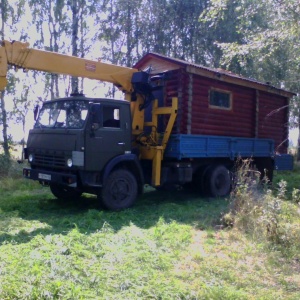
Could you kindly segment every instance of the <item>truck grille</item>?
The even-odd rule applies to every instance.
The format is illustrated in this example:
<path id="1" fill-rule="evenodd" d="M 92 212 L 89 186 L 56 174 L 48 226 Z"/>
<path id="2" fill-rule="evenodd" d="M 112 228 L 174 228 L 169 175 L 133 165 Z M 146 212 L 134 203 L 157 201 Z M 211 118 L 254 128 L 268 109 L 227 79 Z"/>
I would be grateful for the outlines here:
<path id="1" fill-rule="evenodd" d="M 64 167 L 65 165 L 65 160 L 64 156 L 53 155 L 49 154 L 35 154 L 35 161 L 34 161 L 36 165 L 40 165 L 50 167 Z"/>

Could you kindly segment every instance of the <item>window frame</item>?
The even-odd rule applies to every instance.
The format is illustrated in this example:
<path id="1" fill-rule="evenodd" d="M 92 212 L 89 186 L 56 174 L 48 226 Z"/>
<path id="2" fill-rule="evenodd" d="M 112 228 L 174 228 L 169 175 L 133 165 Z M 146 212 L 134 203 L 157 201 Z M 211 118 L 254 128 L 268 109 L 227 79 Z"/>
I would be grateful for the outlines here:
<path id="1" fill-rule="evenodd" d="M 217 88 L 211 88 L 210 87 L 208 100 L 209 104 L 209 108 L 216 109 L 218 109 L 230 111 L 232 110 L 232 100 L 233 98 L 232 93 L 231 91 Z M 211 98 L 212 92 L 217 92 L 229 95 L 229 107 L 220 106 L 213 104 L 211 104 Z"/>

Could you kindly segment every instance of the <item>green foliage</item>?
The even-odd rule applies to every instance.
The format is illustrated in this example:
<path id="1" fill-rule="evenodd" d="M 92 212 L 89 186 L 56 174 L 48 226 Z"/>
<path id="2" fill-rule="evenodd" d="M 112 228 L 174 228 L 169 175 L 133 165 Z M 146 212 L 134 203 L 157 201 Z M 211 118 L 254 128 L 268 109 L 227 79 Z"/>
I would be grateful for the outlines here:
<path id="1" fill-rule="evenodd" d="M 299 165 L 298 163 L 294 163 L 294 169 L 290 171 L 286 171 L 282 172 L 283 171 L 277 172 L 275 170 L 276 175 L 273 182 L 275 186 L 278 186 L 280 181 L 283 179 L 284 181 L 288 182 L 287 186 L 286 187 L 286 195 L 287 199 L 297 202 L 298 201 L 296 201 L 299 188 L 300 176 L 300 172 Z"/>
<path id="2" fill-rule="evenodd" d="M 213 58 L 213 54 L 211 48 L 216 49 L 214 45 L 210 48 L 211 40 L 208 36 L 209 32 L 205 24 L 198 22 L 199 16 L 207 4 L 206 1 L 181 0 L 171 1 L 165 1 L 157 0 L 145 1 L 137 0 L 133 1 L 123 0 L 111 0 L 100 4 L 98 8 L 99 12 L 96 16 L 98 27 L 99 25 L 97 40 L 102 41 L 102 57 L 116 64 L 131 66 L 142 56 L 146 53 L 151 52 L 155 52 L 177 58 L 185 59 L 192 62 L 205 64 L 210 63 L 206 60 Z"/>

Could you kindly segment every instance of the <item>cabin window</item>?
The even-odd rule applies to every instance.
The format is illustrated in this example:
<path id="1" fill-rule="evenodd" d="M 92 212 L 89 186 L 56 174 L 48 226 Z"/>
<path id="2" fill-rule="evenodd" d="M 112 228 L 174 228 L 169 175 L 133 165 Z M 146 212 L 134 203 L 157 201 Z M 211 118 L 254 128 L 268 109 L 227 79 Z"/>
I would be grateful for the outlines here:
<path id="1" fill-rule="evenodd" d="M 103 127 L 107 127 L 120 128 L 120 117 L 119 119 L 120 113 L 120 109 L 117 107 L 108 106 L 104 106 L 103 109 Z"/>
<path id="2" fill-rule="evenodd" d="M 209 106 L 212 108 L 216 108 L 230 110 L 232 107 L 232 96 L 231 92 L 223 90 L 216 89 L 212 89 L 210 90 L 209 99 Z"/>

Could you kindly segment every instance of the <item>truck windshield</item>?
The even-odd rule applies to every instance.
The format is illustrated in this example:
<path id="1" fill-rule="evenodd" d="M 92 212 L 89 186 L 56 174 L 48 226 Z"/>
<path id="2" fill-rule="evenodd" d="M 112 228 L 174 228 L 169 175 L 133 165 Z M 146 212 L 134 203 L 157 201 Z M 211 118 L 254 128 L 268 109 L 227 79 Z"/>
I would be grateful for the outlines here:
<path id="1" fill-rule="evenodd" d="M 78 128 L 82 128 L 85 122 L 87 115 L 89 103 L 85 101 L 75 100 L 69 100 L 63 101 L 55 101 L 44 103 L 41 109 L 37 120 L 34 126 L 36 128 L 45 128 L 43 127 L 52 128 L 71 128 L 75 129 Z"/>

